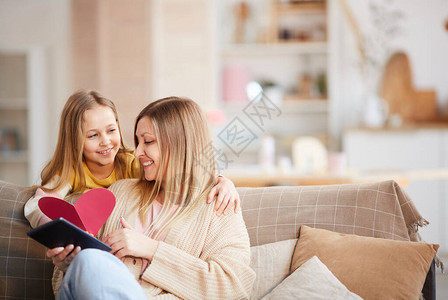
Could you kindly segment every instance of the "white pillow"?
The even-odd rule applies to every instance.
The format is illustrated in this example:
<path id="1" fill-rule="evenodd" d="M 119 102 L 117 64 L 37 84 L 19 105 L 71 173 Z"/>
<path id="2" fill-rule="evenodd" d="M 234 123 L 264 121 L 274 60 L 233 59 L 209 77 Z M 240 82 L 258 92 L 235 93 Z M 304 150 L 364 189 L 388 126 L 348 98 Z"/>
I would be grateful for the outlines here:
<path id="1" fill-rule="evenodd" d="M 251 299 L 260 299 L 268 293 L 287 277 L 289 273 L 292 257 L 297 240 L 298 239 L 291 239 L 273 243 L 251 247 L 251 261 L 250 265 L 256 273 L 256 277 L 251 294 Z"/>
<path id="2" fill-rule="evenodd" d="M 348 290 L 315 255 L 313 256 L 284 280 L 262 300 L 279 299 L 321 299 L 358 300 L 362 298 Z"/>

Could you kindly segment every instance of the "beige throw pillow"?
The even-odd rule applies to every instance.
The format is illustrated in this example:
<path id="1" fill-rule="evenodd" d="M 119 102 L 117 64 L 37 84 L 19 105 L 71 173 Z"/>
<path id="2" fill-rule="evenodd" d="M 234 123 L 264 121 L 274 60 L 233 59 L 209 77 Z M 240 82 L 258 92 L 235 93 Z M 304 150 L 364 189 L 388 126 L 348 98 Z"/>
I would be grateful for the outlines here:
<path id="1" fill-rule="evenodd" d="M 259 299 L 268 293 L 289 275 L 289 271 L 291 266 L 291 261 L 295 246 L 297 242 L 297 239 L 291 239 L 258 246 L 251 247 L 251 261 L 250 265 L 256 273 L 256 277 L 251 294 L 251 299 Z"/>
<path id="2" fill-rule="evenodd" d="M 298 268 L 263 299 L 264 300 L 283 299 L 281 300 L 296 299 L 304 299 L 325 300 L 329 299 L 338 300 L 361 300 L 362 298 L 348 290 L 315 255 L 314 256 Z"/>
<path id="3" fill-rule="evenodd" d="M 418 299 L 422 290 L 426 276 L 439 245 L 415 242 L 399 241 L 338 233 L 326 230 L 311 228 L 302 224 L 300 231 L 298 243 L 294 252 L 291 271 L 295 270 L 313 256 L 317 256 L 340 281 L 351 291 L 365 299 Z"/>

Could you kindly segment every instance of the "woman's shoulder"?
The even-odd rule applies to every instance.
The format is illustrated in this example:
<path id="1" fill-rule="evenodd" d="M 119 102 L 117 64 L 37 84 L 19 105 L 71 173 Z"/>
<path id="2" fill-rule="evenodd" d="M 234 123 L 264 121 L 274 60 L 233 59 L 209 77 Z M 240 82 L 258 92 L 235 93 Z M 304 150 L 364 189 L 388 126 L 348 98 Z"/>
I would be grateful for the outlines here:
<path id="1" fill-rule="evenodd" d="M 214 208 L 215 204 L 215 202 L 207 203 L 207 197 L 205 196 L 197 200 L 198 201 L 197 206 L 198 214 L 208 219 L 210 219 L 211 223 L 216 225 L 219 226 L 219 224 L 225 224 L 235 222 L 234 220 L 237 220 L 242 218 L 241 209 L 240 211 L 236 213 L 232 210 L 228 213 L 224 215 L 217 216 L 216 212 Z"/>
<path id="2" fill-rule="evenodd" d="M 122 180 L 118 180 L 112 184 L 109 188 L 109 190 L 110 190 L 116 195 L 119 193 L 128 192 L 131 190 L 135 190 L 136 185 L 138 180 L 136 179 L 120 179 Z"/>

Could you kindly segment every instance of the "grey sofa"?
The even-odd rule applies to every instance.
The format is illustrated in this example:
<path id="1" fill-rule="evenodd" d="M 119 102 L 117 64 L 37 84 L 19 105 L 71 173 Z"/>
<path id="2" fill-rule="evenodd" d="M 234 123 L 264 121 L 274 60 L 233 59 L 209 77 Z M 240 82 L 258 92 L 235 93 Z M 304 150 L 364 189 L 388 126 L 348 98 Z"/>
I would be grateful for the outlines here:
<path id="1" fill-rule="evenodd" d="M 345 233 L 399 240 L 418 241 L 420 236 L 416 230 L 424 221 L 410 199 L 398 184 L 394 180 L 369 184 L 318 186 L 290 187 L 238 188 L 241 197 L 243 214 L 253 247 L 285 240 L 297 238 L 300 225 L 304 224 L 313 227 Z M 0 299 L 52 299 L 51 278 L 54 265 L 44 256 L 47 249 L 25 235 L 30 227 L 23 215 L 23 205 L 30 198 L 32 191 L 4 181 L 0 182 Z M 433 264 L 428 274 L 422 295 L 427 299 L 435 299 L 435 273 Z M 353 221 L 353 214 L 364 216 Z M 346 209 L 341 213 L 341 203 L 345 203 Z M 372 203 L 376 204 L 374 209 L 365 209 L 372 206 Z M 375 216 L 376 221 L 372 222 L 370 216 Z"/>

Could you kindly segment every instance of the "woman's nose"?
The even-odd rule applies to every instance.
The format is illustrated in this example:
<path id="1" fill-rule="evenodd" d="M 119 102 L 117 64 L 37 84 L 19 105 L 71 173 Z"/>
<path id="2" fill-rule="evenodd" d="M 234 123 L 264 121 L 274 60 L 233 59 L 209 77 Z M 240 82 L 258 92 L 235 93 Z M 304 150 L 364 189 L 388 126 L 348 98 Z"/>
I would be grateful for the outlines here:
<path id="1" fill-rule="evenodd" d="M 138 143 L 134 152 L 134 156 L 138 158 L 143 154 L 143 151 L 141 149 L 141 143 L 139 143 L 139 145 Z"/>

